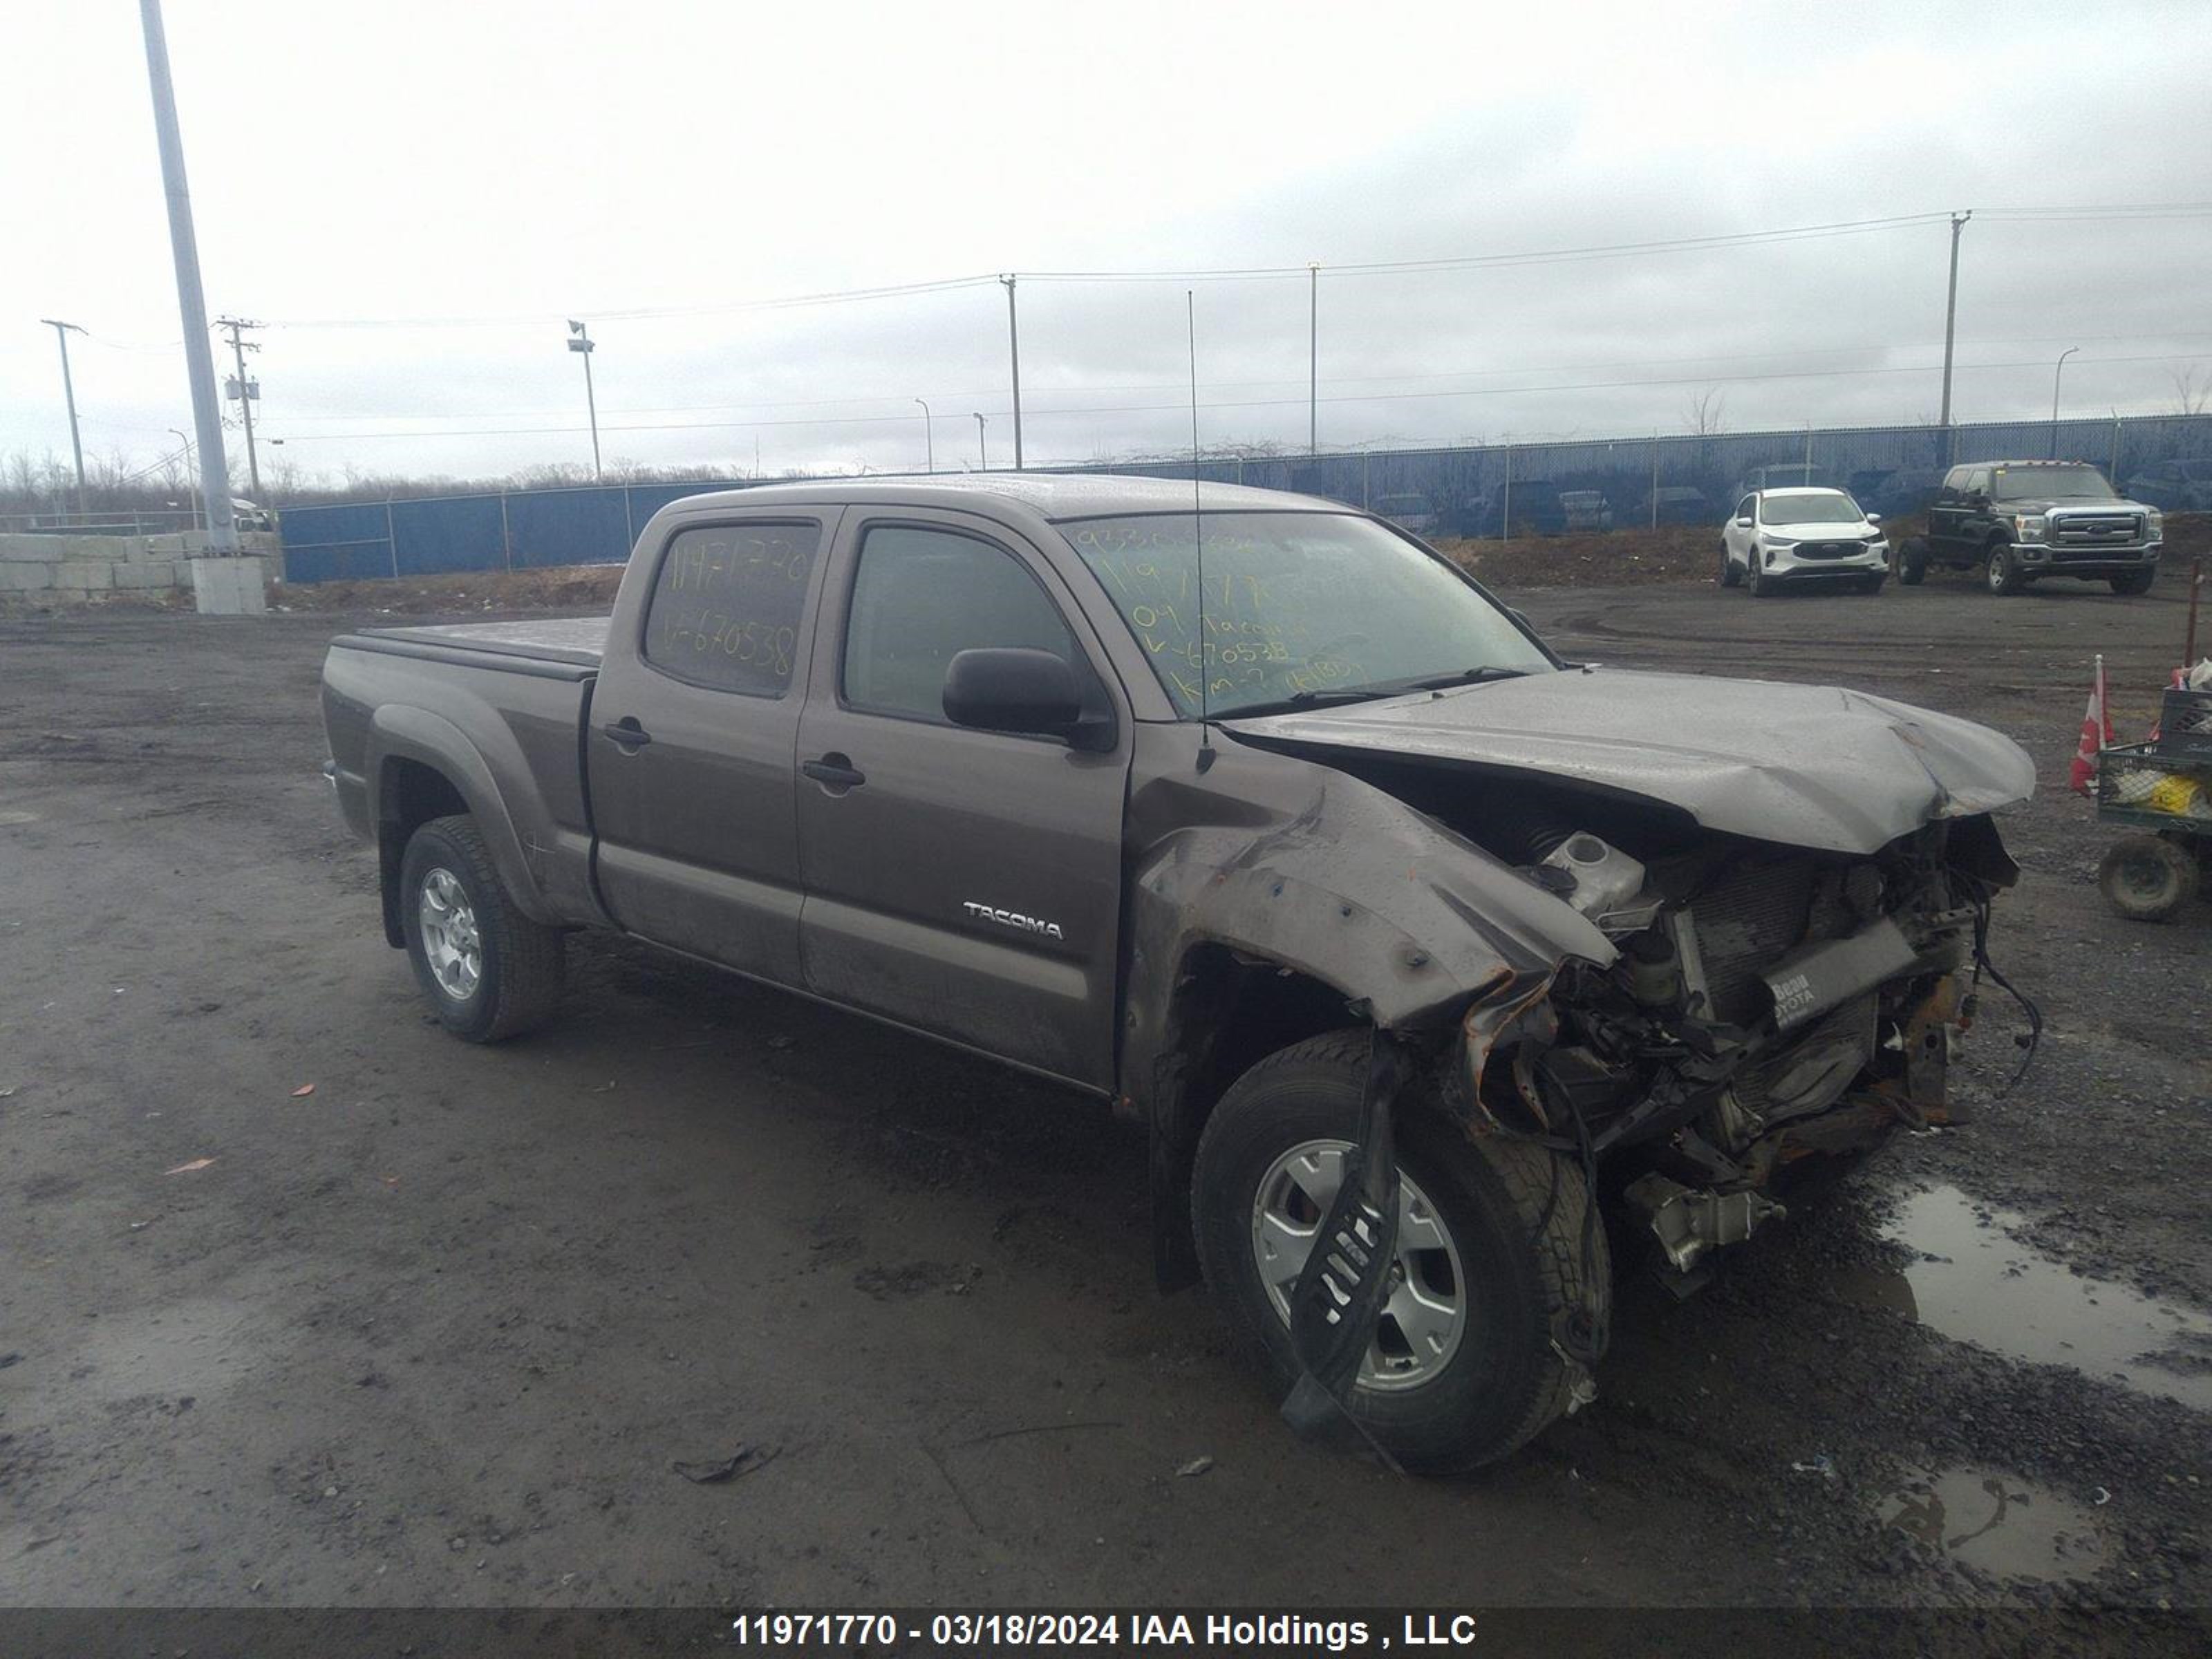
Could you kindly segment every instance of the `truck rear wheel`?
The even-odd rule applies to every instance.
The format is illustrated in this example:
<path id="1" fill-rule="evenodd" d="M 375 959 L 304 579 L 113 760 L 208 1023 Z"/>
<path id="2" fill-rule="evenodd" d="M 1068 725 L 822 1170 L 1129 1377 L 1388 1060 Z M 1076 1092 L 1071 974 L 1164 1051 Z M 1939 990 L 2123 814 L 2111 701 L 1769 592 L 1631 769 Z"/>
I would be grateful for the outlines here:
<path id="1" fill-rule="evenodd" d="M 1585 1372 L 1562 1348 L 1563 1334 L 1579 1332 L 1585 1348 L 1600 1346 L 1610 1312 L 1610 1267 L 1603 1230 L 1593 1215 L 1581 1168 L 1541 1147 L 1502 1137 L 1467 1138 L 1409 1091 L 1394 1121 L 1401 1173 L 1399 1244 L 1390 1299 L 1352 1395 L 1351 1409 L 1364 1427 L 1407 1468 L 1435 1474 L 1467 1469 L 1507 1456 L 1566 1411 Z M 1288 1331 L 1288 1297 L 1341 1178 L 1343 1156 L 1356 1135 L 1370 1051 L 1367 1033 L 1353 1030 L 1308 1040 L 1259 1061 L 1231 1087 L 1206 1121 L 1193 1176 L 1196 1241 L 1207 1281 L 1230 1322 L 1281 1395 L 1299 1375 Z"/>
<path id="2" fill-rule="evenodd" d="M 2148 923 L 2166 921 L 2185 907 L 2200 889 L 2199 863 L 2186 847 L 2157 835 L 2133 834 L 2120 838 L 2108 851 L 2100 866 L 2099 886 L 2108 903 L 2120 916 Z"/>
<path id="3" fill-rule="evenodd" d="M 565 978 L 564 937 L 560 930 L 536 922 L 520 912 L 504 889 L 481 833 L 468 816 L 449 816 L 421 825 L 408 842 L 400 868 L 400 912 L 407 952 L 423 994 L 442 1025 L 465 1040 L 484 1043 L 516 1035 L 544 1023 L 555 1011 Z"/>

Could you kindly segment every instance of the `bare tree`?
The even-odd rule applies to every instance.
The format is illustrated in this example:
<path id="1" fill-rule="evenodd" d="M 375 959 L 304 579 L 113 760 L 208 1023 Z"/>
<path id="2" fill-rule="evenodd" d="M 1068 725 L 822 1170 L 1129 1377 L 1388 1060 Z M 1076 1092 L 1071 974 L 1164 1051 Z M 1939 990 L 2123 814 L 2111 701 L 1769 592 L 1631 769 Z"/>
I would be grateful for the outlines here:
<path id="1" fill-rule="evenodd" d="M 1709 387 L 1686 399 L 1685 406 L 1685 420 L 1689 432 L 1700 436 L 1715 434 L 1725 430 L 1724 415 L 1725 396 L 1717 387 Z"/>
<path id="2" fill-rule="evenodd" d="M 2191 366 L 2172 368 L 2169 374 L 2176 395 L 2171 413 L 2184 416 L 2203 415 L 2212 410 L 2212 378 L 2200 381 L 2197 368 Z"/>

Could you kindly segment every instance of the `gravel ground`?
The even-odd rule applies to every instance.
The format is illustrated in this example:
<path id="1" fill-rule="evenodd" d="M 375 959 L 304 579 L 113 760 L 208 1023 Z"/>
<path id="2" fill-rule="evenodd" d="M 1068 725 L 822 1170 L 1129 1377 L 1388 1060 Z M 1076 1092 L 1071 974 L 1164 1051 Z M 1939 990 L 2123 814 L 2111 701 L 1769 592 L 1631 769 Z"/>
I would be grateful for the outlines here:
<path id="1" fill-rule="evenodd" d="M 2004 826 L 2027 878 L 2002 908 L 1994 954 L 2048 1017 L 2043 1052 L 2014 1089 L 2015 1013 L 1989 996 L 1966 1073 L 1972 1127 L 1899 1142 L 1814 1190 L 1692 1300 L 1625 1285 L 1599 1401 L 1504 1467 L 1462 1481 L 1411 1482 L 1291 1440 L 1223 1339 L 1202 1293 L 1162 1299 L 1151 1288 L 1140 1139 L 1094 1109 L 952 1054 L 611 939 L 579 941 L 563 1020 L 543 1036 L 486 1051 L 442 1036 L 377 930 L 373 860 L 343 837 L 323 783 L 315 684 L 333 617 L 93 616 L 0 621 L 0 1601 L 9 1605 L 389 1607 L 1121 1602 L 1955 1609 L 1939 1644 L 1956 1651 L 2201 1651 L 2212 1577 L 2212 1414 L 2180 1400 L 2185 1353 L 2112 1377 L 1986 1352 L 1915 1320 L 1897 1291 L 1936 1249 L 1893 1236 L 1913 1193 L 1938 1182 L 2015 1220 L 2004 1249 L 2072 1291 L 2094 1279 L 2210 1309 L 2212 906 L 2164 928 L 2123 924 L 2093 888 L 2106 833 L 2063 786 L 2095 650 L 2106 653 L 2124 728 L 2142 727 L 2182 632 L 2178 583 L 2136 601 L 2061 588 L 2003 601 L 1940 577 L 1919 591 L 1759 601 L 1691 583 L 1512 593 L 1569 654 L 1610 662 L 1854 684 L 1988 721 L 2027 744 L 2046 783 Z M 1948 1516 L 1903 1531 L 1883 1522 L 1923 1477 L 1951 1498 Z M 1830 1645 L 1896 1651 L 1897 1626 L 1822 1626 Z M 697 1485 L 673 1467 L 744 1455 L 735 1479 Z M 1714 1629 L 1654 1613 L 1650 1632 Z"/>

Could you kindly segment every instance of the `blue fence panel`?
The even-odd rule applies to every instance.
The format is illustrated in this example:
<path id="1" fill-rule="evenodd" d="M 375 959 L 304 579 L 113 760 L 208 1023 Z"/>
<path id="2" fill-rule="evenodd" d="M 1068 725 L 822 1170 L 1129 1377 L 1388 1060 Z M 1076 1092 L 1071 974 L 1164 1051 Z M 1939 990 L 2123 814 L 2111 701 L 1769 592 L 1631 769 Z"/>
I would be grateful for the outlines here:
<path id="1" fill-rule="evenodd" d="M 519 493 L 507 497 L 511 564 L 516 569 L 568 565 L 622 562 L 626 560 L 632 543 L 623 491 L 619 487 Z"/>
<path id="2" fill-rule="evenodd" d="M 629 486 L 630 517 L 633 528 L 633 542 L 655 514 L 669 504 L 692 495 L 744 487 L 742 481 L 702 482 Z"/>
<path id="3" fill-rule="evenodd" d="M 386 505 L 379 501 L 286 509 L 280 519 L 286 580 L 299 583 L 391 577 L 394 573 Z"/>
<path id="4" fill-rule="evenodd" d="M 1984 423 L 1943 429 L 1928 426 L 1656 435 L 1480 447 L 1204 459 L 1196 469 L 1204 480 L 1298 491 L 1386 512 L 1435 512 L 1443 534 L 1558 528 L 1564 519 L 1554 492 L 1589 491 L 1614 525 L 1647 523 L 1658 490 L 1661 521 L 1717 524 L 1757 467 L 1810 463 L 1875 510 L 1893 515 L 1918 510 L 1948 464 L 2009 459 L 2072 459 L 2097 464 L 2123 489 L 2162 461 L 2212 459 L 2212 415 Z M 557 489 L 286 509 L 280 519 L 289 581 L 304 582 L 450 571 L 622 562 L 650 517 L 670 502 L 702 492 L 742 487 L 742 480 Z M 1041 470 L 1191 478 L 1188 458 Z M 2169 483 L 2160 506 L 2185 487 Z"/>
<path id="5" fill-rule="evenodd" d="M 504 568 L 507 562 L 501 499 L 496 495 L 392 502 L 391 510 L 397 572 L 403 576 Z"/>

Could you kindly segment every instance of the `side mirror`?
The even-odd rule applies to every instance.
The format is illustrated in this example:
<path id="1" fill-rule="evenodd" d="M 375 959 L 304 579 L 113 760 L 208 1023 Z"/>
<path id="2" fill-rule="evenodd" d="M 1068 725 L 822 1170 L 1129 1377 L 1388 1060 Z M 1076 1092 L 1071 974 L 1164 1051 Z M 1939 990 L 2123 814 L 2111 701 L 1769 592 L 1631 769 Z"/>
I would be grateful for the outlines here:
<path id="1" fill-rule="evenodd" d="M 1736 517 L 1735 522 L 1739 527 L 1752 527 L 1754 523 L 1753 516 L 1747 514 L 1743 514 Z"/>
<path id="2" fill-rule="evenodd" d="M 1114 737 L 1110 720 L 1085 720 L 1082 690 L 1069 662 L 1052 652 L 1026 647 L 989 647 L 964 650 L 955 654 L 948 665 L 942 696 L 943 710 L 955 724 L 979 730 L 1060 738 L 1079 749 L 1110 749 Z"/>
<path id="3" fill-rule="evenodd" d="M 1882 520 L 1882 515 L 1878 513 L 1869 512 L 1864 514 L 1866 521 L 1870 524 L 1880 524 Z"/>

